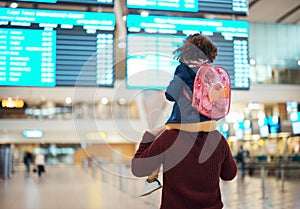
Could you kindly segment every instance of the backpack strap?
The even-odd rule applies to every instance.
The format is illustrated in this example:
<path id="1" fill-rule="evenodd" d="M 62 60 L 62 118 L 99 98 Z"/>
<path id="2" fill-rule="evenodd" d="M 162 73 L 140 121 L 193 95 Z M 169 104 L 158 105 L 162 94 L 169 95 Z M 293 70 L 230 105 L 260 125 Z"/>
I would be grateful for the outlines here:
<path id="1" fill-rule="evenodd" d="M 183 88 L 183 95 L 190 101 L 192 101 L 192 98 L 191 97 L 185 88 L 184 86 Z"/>
<path id="2" fill-rule="evenodd" d="M 197 71 L 194 73 L 197 74 L 197 72 L 203 64 L 204 65 L 210 65 L 212 64 L 208 61 L 205 61 L 201 63 L 197 62 L 192 62 L 188 64 L 183 63 L 186 65 L 190 68 L 197 67 Z M 183 87 L 183 93 L 186 98 L 190 101 L 192 101 L 192 96 L 190 96 L 194 93 L 192 92 L 189 93 L 186 89 L 187 88 Z"/>

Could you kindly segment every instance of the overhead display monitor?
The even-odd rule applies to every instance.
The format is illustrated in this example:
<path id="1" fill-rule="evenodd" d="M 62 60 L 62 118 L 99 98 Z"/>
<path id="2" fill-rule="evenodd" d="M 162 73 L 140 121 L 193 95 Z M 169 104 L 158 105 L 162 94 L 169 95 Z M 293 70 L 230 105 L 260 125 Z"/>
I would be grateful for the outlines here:
<path id="1" fill-rule="evenodd" d="M 261 137 L 263 138 L 267 138 L 269 135 L 269 129 L 268 122 L 268 118 L 264 117 L 263 118 L 259 118 L 258 120 L 259 132 Z"/>
<path id="2" fill-rule="evenodd" d="M 53 4 L 58 3 L 63 3 L 80 4 L 87 4 L 104 5 L 112 5 L 114 4 L 114 0 L 14 0 L 14 2 L 30 2 L 45 3 L 49 3 Z"/>
<path id="3" fill-rule="evenodd" d="M 269 118 L 268 116 L 268 120 L 269 130 L 270 134 L 278 134 L 280 131 L 280 118 L 277 116 L 270 116 Z"/>
<path id="4" fill-rule="evenodd" d="M 179 11 L 190 12 L 197 12 L 198 10 L 198 0 L 127 0 L 126 2 L 127 8 L 140 9 L 159 10 Z"/>
<path id="5" fill-rule="evenodd" d="M 290 119 L 292 123 L 292 133 L 295 135 L 300 135 L 300 112 L 293 112 L 292 114 L 291 112 Z"/>
<path id="6" fill-rule="evenodd" d="M 43 131 L 41 130 L 24 130 L 23 132 L 23 136 L 26 138 L 42 138 L 43 136 Z"/>
<path id="7" fill-rule="evenodd" d="M 235 123 L 234 124 L 234 130 L 235 138 L 238 140 L 243 140 L 245 132 L 244 134 L 244 121 L 240 121 Z"/>
<path id="8" fill-rule="evenodd" d="M 45 3 L 55 3 L 59 0 L 17 0 L 13 2 L 30 2 Z"/>
<path id="9" fill-rule="evenodd" d="M 229 14 L 244 15 L 248 15 L 248 0 L 198 0 L 199 4 L 198 3 L 199 8 L 199 12 L 209 13 L 222 14 Z"/>
<path id="10" fill-rule="evenodd" d="M 115 16 L 111 13 L 84 12 L 47 10 L 0 8 L 0 49 L 0 86 L 22 86 L 43 87 L 66 86 L 105 86 L 109 87 L 113 86 L 114 80 L 114 68 L 113 33 L 115 26 Z"/>
<path id="11" fill-rule="evenodd" d="M 56 83 L 55 63 L 56 51 L 55 43 L 56 37 L 56 32 L 54 31 L 35 30 L 8 28 L 0 28 L 0 69 L 0 84 L 7 86 L 44 86 L 53 87 Z"/>
<path id="12" fill-rule="evenodd" d="M 199 12 L 206 13 L 225 14 L 248 15 L 248 0 L 217 0 L 219 1 L 211 0 L 127 0 L 126 3 L 127 8 L 132 9 L 158 10 L 166 11 L 185 12 Z"/>
<path id="13" fill-rule="evenodd" d="M 228 123 L 222 123 L 218 124 L 217 128 L 223 135 L 227 140 L 229 137 L 229 135 L 230 127 Z"/>
<path id="14" fill-rule="evenodd" d="M 293 122 L 292 125 L 292 133 L 295 135 L 300 135 L 300 121 L 296 121 L 298 122 Z"/>
<path id="15" fill-rule="evenodd" d="M 248 41 L 248 23 L 245 21 L 238 21 L 192 18 L 157 16 L 153 16 L 143 17 L 139 15 L 127 15 L 127 48 L 126 71 L 126 80 L 128 88 L 151 89 L 165 89 L 172 78 L 177 65 L 179 64 L 178 61 L 173 59 L 173 51 L 179 47 L 183 42 L 187 35 L 199 32 L 213 41 L 218 46 L 218 55 L 213 65 L 219 65 L 225 68 L 228 72 L 231 78 L 231 85 L 232 89 L 249 89 Z"/>

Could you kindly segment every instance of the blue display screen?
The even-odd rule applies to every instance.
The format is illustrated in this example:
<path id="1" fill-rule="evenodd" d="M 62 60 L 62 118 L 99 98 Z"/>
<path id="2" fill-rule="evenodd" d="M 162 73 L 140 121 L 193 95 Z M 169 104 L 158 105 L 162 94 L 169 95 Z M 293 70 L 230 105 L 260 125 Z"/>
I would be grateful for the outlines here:
<path id="1" fill-rule="evenodd" d="M 198 0 L 127 0 L 126 3 L 128 8 L 141 9 L 165 10 L 174 11 L 196 12 L 198 11 Z"/>
<path id="2" fill-rule="evenodd" d="M 248 0 L 217 0 L 219 1 L 211 0 L 127 0 L 126 2 L 127 8 L 131 9 L 160 10 L 172 11 L 187 12 L 204 12 L 208 13 L 227 14 L 248 15 Z"/>
<path id="3" fill-rule="evenodd" d="M 42 138 L 43 136 L 43 131 L 41 130 L 24 130 L 23 132 L 23 136 L 26 138 Z"/>
<path id="4" fill-rule="evenodd" d="M 295 135 L 300 135 L 300 121 L 296 121 L 298 122 L 293 122 L 292 125 L 292 133 Z"/>
<path id="5" fill-rule="evenodd" d="M 268 119 L 269 130 L 271 134 L 276 134 L 280 132 L 280 118 L 277 116 L 270 116 Z"/>
<path id="6" fill-rule="evenodd" d="M 32 2 L 47 3 L 55 3 L 58 1 L 56 0 L 18 0 L 16 1 L 25 2 Z"/>
<path id="7" fill-rule="evenodd" d="M 54 10 L 16 9 L 0 8 L 0 27 L 1 35 L 0 46 L 2 50 L 0 55 L 0 86 L 40 86 L 44 87 L 55 86 L 105 86 L 109 87 L 113 86 L 114 80 L 114 50 L 113 45 L 114 39 L 113 32 L 115 28 L 115 17 L 113 13 L 85 12 Z"/>
<path id="8" fill-rule="evenodd" d="M 127 87 L 131 88 L 154 89 L 165 89 L 171 79 L 172 79 L 174 71 L 179 62 L 173 59 L 172 54 L 173 50 L 177 48 L 178 45 L 182 44 L 183 38 L 182 36 L 178 36 L 156 35 L 150 34 L 145 36 L 145 34 L 128 34 L 127 41 L 128 44 L 127 49 L 127 57 L 126 61 L 127 69 L 126 77 L 127 83 Z"/>
<path id="9" fill-rule="evenodd" d="M 81 4 L 98 4 L 109 5 L 113 5 L 114 1 L 115 0 L 16 0 L 16 2 L 30 2 L 47 3 L 64 3 Z"/>
<path id="10" fill-rule="evenodd" d="M 296 122 L 300 121 L 300 112 L 294 112 L 290 114 L 290 121 L 292 122 Z"/>
<path id="11" fill-rule="evenodd" d="M 263 126 L 259 127 L 260 136 L 263 138 L 265 138 L 269 136 L 269 127 L 267 126 Z"/>
<path id="12" fill-rule="evenodd" d="M 0 28 L 0 85 L 11 86 L 55 86 L 56 82 L 55 71 L 56 43 L 55 45 L 56 36 L 56 32 L 54 31 L 19 29 L 8 29 Z"/>
<path id="13" fill-rule="evenodd" d="M 115 17 L 113 13 L 84 12 L 71 11 L 53 10 L 48 10 L 26 9 L 20 9 L 0 8 L 0 15 L 1 25 L 6 25 L 4 21 L 9 21 L 15 24 L 11 24 L 16 26 L 16 23 L 23 22 L 28 24 L 37 23 L 43 24 L 42 27 L 51 27 L 56 28 L 57 23 L 61 25 L 78 26 L 84 26 L 88 28 L 96 30 L 96 29 L 101 30 L 101 29 L 110 30 L 114 30 L 115 24 Z M 51 25 L 44 25 L 49 24 Z"/>
<path id="14" fill-rule="evenodd" d="M 222 133 L 225 138 L 228 139 L 229 135 L 229 130 L 230 132 L 229 128 L 229 124 L 225 123 L 222 123 L 218 124 L 217 128 L 220 132 L 221 133 Z"/>
<path id="15" fill-rule="evenodd" d="M 248 0 L 198 0 L 199 12 L 213 13 L 218 14 L 230 14 L 243 15 L 247 15 L 248 13 Z"/>
<path id="16" fill-rule="evenodd" d="M 265 138 L 269 136 L 269 131 L 268 118 L 264 117 L 259 119 L 258 118 L 258 123 L 260 135 L 263 138 Z"/>
<path id="17" fill-rule="evenodd" d="M 218 46 L 218 57 L 213 64 L 222 66 L 227 70 L 231 78 L 231 83 L 232 89 L 248 89 L 250 85 L 249 80 L 248 47 L 248 23 L 244 21 L 218 20 L 195 18 L 155 16 L 142 17 L 139 15 L 127 15 L 127 56 L 126 73 L 127 86 L 130 88 L 153 89 L 165 89 L 172 78 L 178 62 L 173 59 L 173 51 L 181 45 L 183 40 L 187 35 L 199 32 L 212 40 Z"/>

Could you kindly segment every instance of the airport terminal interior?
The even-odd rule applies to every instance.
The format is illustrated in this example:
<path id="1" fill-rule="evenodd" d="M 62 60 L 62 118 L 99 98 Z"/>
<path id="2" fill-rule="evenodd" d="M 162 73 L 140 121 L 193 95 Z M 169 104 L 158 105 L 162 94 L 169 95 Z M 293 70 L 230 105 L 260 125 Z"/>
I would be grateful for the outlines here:
<path id="1" fill-rule="evenodd" d="M 146 197 L 139 197 L 138 193 L 142 189 L 145 179 L 134 177 L 130 171 L 130 164 L 144 132 L 164 125 L 169 117 L 174 103 L 165 99 L 165 91 L 179 62 L 173 58 L 173 53 L 187 35 L 197 33 L 207 36 L 218 48 L 218 55 L 214 63 L 225 68 L 230 76 L 231 88 L 231 99 L 229 115 L 217 121 L 217 129 L 225 136 L 235 160 L 241 145 L 247 154 L 244 177 L 239 164 L 238 175 L 230 182 L 221 182 L 221 192 L 225 209 L 255 208 L 269 209 L 297 209 L 300 203 L 300 41 L 300 5 L 298 0 L 223 0 L 219 1 L 201 0 L 59 0 L 18 0 L 0 2 L 0 199 L 1 209 L 46 209 L 75 208 L 86 209 L 145 208 L 160 208 L 160 190 Z M 40 154 L 44 155 L 46 171 L 40 178 L 35 170 L 34 159 Z M 29 173 L 23 159 L 30 153 Z"/>

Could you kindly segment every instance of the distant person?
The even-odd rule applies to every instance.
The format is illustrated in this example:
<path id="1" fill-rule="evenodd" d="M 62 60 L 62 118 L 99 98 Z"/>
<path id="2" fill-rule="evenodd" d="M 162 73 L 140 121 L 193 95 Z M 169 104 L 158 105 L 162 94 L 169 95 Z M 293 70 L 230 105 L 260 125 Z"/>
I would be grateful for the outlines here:
<path id="1" fill-rule="evenodd" d="M 35 159 L 35 163 L 37 170 L 39 178 L 40 177 L 43 175 L 41 174 L 45 172 L 45 158 L 44 154 L 40 153 L 38 153 L 37 155 L 36 153 Z"/>
<path id="2" fill-rule="evenodd" d="M 166 99 L 174 103 L 172 112 L 169 118 L 165 124 L 177 129 L 183 124 L 188 125 L 192 123 L 206 122 L 210 122 L 212 119 L 198 113 L 198 111 L 193 108 L 189 99 L 187 99 L 183 92 L 183 89 L 188 89 L 189 93 L 193 91 L 193 86 L 197 71 L 201 65 L 213 63 L 217 55 L 217 48 L 213 42 L 204 36 L 198 33 L 189 35 L 183 42 L 183 45 L 174 51 L 175 57 L 180 63 L 176 68 L 174 75 L 174 77 L 170 82 L 167 88 L 165 93 Z M 159 168 L 157 168 L 147 179 L 143 188 L 140 194 L 142 196 L 150 194 L 154 191 L 163 187 L 158 179 Z"/>
<path id="3" fill-rule="evenodd" d="M 239 166 L 241 170 L 241 174 L 244 179 L 245 175 L 245 171 L 246 163 L 247 153 L 244 149 L 242 145 L 239 148 L 239 149 L 236 156 L 237 162 L 237 163 Z"/>
<path id="4" fill-rule="evenodd" d="M 27 150 L 24 154 L 23 161 L 26 167 L 26 172 L 29 173 L 30 173 L 30 164 L 32 160 L 32 154 L 29 152 Z"/>

